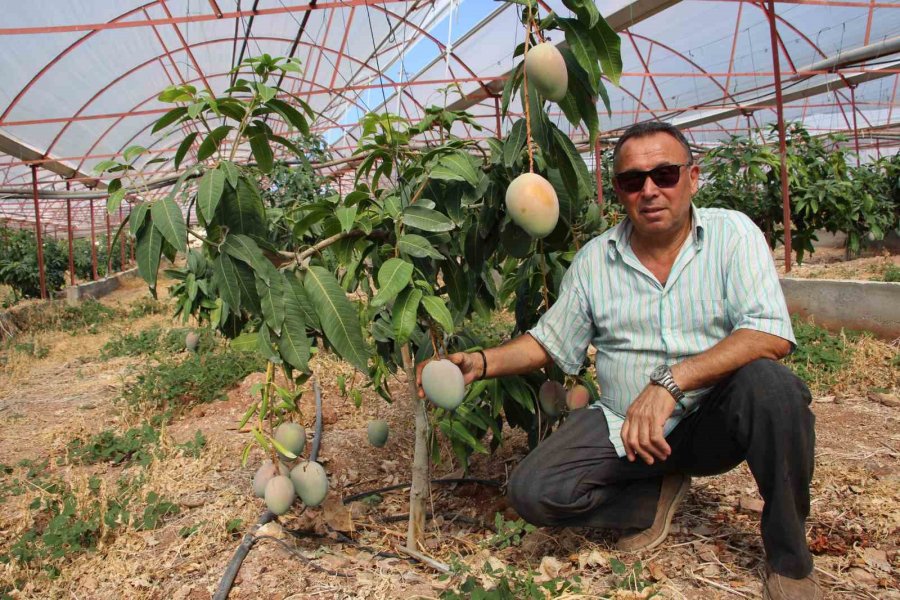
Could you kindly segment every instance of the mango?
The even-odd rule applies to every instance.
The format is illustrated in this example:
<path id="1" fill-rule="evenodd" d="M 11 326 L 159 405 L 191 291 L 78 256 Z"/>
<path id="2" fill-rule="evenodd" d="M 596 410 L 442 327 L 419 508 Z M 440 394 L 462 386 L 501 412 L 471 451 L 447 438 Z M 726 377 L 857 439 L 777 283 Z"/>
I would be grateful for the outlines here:
<path id="1" fill-rule="evenodd" d="M 267 508 L 276 515 L 284 514 L 290 507 L 293 503 L 296 497 L 295 490 L 293 485 L 291 479 L 283 475 L 274 476 L 266 485 L 264 495 Z"/>
<path id="2" fill-rule="evenodd" d="M 389 426 L 385 420 L 373 420 L 368 423 L 367 432 L 368 440 L 371 445 L 378 448 L 383 447 L 387 442 L 389 431 Z"/>
<path id="3" fill-rule="evenodd" d="M 290 477 L 296 492 L 302 502 L 308 506 L 313 507 L 318 506 L 326 497 L 328 490 L 328 479 L 325 471 L 320 463 L 308 461 L 304 461 L 297 464 L 291 472 Z"/>
<path id="4" fill-rule="evenodd" d="M 292 453 L 296 456 L 300 456 L 306 444 L 306 432 L 302 425 L 295 423 L 286 422 L 279 425 L 275 430 L 274 435 L 274 439 L 280 443 L 284 448 Z M 292 460 L 292 458 L 282 454 L 279 451 L 279 456 L 285 460 Z"/>
<path id="5" fill-rule="evenodd" d="M 422 384 L 426 397 L 437 406 L 449 411 L 455 410 L 461 403 L 465 396 L 465 386 L 463 374 L 455 364 L 446 359 L 430 361 L 422 370 Z"/>
<path id="6" fill-rule="evenodd" d="M 567 394 L 566 399 L 566 405 L 569 411 L 577 410 L 585 407 L 590 403 L 591 397 L 590 391 L 584 386 L 579 384 L 572 387 Z"/>
<path id="7" fill-rule="evenodd" d="M 558 418 L 566 405 L 566 389 L 560 382 L 550 380 L 543 383 L 540 388 L 539 393 L 539 401 L 541 408 L 550 418 Z"/>
<path id="8" fill-rule="evenodd" d="M 266 486 L 271 479 L 278 475 L 289 476 L 289 470 L 284 464 L 279 461 L 276 466 L 268 459 L 263 462 L 254 475 L 252 483 L 252 488 L 255 496 L 261 498 L 265 497 L 265 490 Z"/>
<path id="9" fill-rule="evenodd" d="M 559 218 L 559 203 L 555 190 L 547 180 L 539 175 L 532 173 L 524 173 L 512 181 L 507 189 L 505 197 L 507 211 L 512 221 L 534 238 L 542 238 L 548 236 L 555 228 Z"/>
<path id="10" fill-rule="evenodd" d="M 559 102 L 566 96 L 568 81 L 567 67 L 564 58 L 560 52 L 552 43 L 544 42 L 529 49 L 525 59 L 525 69 L 528 81 L 533 84 L 540 94 L 551 101 Z"/>
<path id="11" fill-rule="evenodd" d="M 200 338 L 199 334 L 193 331 L 187 333 L 185 340 L 185 346 L 186 350 L 192 352 L 196 352 L 199 344 Z"/>

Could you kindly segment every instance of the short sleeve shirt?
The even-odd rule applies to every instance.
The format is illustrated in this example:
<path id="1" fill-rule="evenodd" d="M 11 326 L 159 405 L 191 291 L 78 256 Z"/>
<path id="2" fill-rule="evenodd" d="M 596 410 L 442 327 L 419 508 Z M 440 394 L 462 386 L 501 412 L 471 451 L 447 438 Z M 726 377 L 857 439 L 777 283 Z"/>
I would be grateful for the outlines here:
<path id="1" fill-rule="evenodd" d="M 601 402 L 591 407 L 605 411 L 611 440 L 620 457 L 625 455 L 620 433 L 628 407 L 648 383 L 651 370 L 661 364 L 673 365 L 707 350 L 737 329 L 750 329 L 772 334 L 796 344 L 786 304 L 770 250 L 760 229 L 742 212 L 716 208 L 698 209 L 692 206 L 692 232 L 679 252 L 664 287 L 638 259 L 630 247 L 631 224 L 628 218 L 589 242 L 576 255 L 563 280 L 558 299 L 528 333 L 544 347 L 561 369 L 572 375 L 579 371 L 590 343 L 597 349 L 595 362 Z M 686 392 L 685 409 L 690 411 L 711 387 Z M 678 407 L 663 428 L 667 436 L 684 415 Z"/>

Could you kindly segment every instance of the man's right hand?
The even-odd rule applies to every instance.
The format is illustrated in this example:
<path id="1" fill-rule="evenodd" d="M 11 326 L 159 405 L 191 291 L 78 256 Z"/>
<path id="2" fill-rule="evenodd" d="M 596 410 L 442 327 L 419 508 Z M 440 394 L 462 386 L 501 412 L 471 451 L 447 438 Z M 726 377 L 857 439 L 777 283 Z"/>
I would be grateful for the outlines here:
<path id="1" fill-rule="evenodd" d="M 448 355 L 446 358 L 456 365 L 461 371 L 464 377 L 464 382 L 467 387 L 473 381 L 482 376 L 484 365 L 480 354 L 460 352 Z M 434 359 L 430 359 L 417 365 L 416 370 L 416 384 L 419 398 L 424 398 L 425 394 L 422 385 L 422 372 L 425 366 Z"/>

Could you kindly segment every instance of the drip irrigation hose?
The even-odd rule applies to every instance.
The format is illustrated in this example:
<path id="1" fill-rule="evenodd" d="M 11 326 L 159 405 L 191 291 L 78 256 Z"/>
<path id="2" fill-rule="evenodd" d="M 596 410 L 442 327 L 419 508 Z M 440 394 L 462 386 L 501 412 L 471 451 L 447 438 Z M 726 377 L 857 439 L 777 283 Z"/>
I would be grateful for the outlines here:
<path id="1" fill-rule="evenodd" d="M 225 570 L 212 600 L 226 600 L 228 596 L 243 562 L 256 541 L 260 539 L 274 539 L 293 553 L 311 564 L 307 558 L 295 552 L 280 540 L 266 536 L 256 536 L 255 532 L 261 527 L 275 519 L 276 515 L 267 509 L 261 516 L 251 531 L 245 534 L 241 543 L 235 551 Z M 313 378 L 313 384 L 316 402 L 316 409 L 315 432 L 310 457 L 310 461 L 316 461 L 321 445 L 322 432 L 323 428 L 321 392 L 317 380 Z M 317 565 L 313 565 L 317 569 L 328 571 Z"/>
<path id="2" fill-rule="evenodd" d="M 494 480 L 471 478 L 448 478 L 444 479 L 432 479 L 431 484 L 460 484 L 473 483 L 498 488 L 502 487 L 501 482 Z M 345 505 L 372 495 L 384 492 L 393 491 L 410 487 L 411 483 L 408 482 L 366 491 L 345 497 L 342 501 Z"/>

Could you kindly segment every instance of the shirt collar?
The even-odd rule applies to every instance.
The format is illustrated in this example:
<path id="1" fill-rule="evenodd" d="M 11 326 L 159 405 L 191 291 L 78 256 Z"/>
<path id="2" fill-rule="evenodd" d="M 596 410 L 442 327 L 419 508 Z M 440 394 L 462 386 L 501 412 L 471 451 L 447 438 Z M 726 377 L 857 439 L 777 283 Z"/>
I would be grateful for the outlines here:
<path id="1" fill-rule="evenodd" d="M 628 217 L 625 217 L 613 230 L 608 240 L 608 253 L 610 258 L 614 258 L 616 253 L 622 254 L 629 241 L 633 226 Z M 692 237 L 694 245 L 697 250 L 701 249 L 704 237 L 704 222 L 700 213 L 696 206 L 691 203 L 692 227 Z"/>

